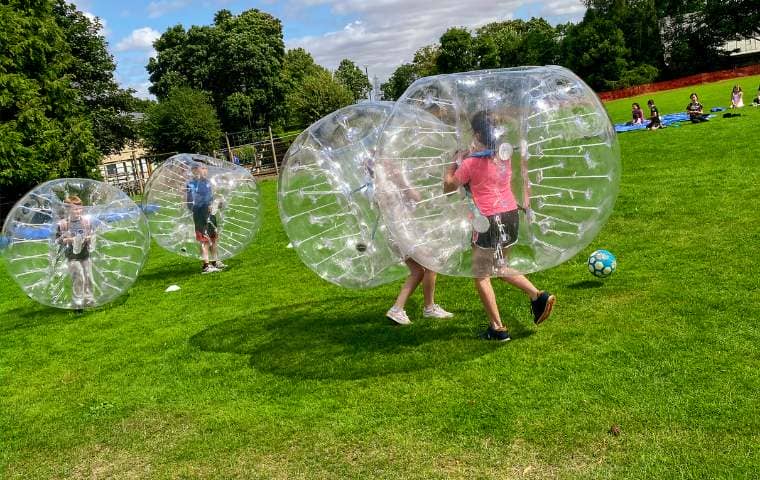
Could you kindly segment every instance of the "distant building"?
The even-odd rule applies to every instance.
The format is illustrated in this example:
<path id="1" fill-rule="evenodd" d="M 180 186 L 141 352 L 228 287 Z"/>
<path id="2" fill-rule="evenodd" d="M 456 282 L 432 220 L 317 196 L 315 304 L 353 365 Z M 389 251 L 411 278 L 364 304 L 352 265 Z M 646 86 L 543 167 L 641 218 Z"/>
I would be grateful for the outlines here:
<path id="1" fill-rule="evenodd" d="M 750 65 L 760 62 L 760 40 L 753 38 L 748 39 L 734 40 L 726 42 L 722 48 L 725 52 L 730 52 L 730 57 L 734 67 Z M 670 59 L 671 41 L 669 32 L 671 32 L 675 21 L 674 17 L 665 17 L 660 20 L 660 31 L 663 47 L 663 51 L 665 63 L 668 64 Z M 682 21 L 688 23 L 693 23 L 695 13 L 683 15 Z"/>
<path id="2" fill-rule="evenodd" d="M 748 38 L 750 39 L 745 39 L 726 42 L 723 47 L 724 50 L 729 52 L 736 66 L 753 64 L 760 62 L 760 41 L 755 38 Z"/>

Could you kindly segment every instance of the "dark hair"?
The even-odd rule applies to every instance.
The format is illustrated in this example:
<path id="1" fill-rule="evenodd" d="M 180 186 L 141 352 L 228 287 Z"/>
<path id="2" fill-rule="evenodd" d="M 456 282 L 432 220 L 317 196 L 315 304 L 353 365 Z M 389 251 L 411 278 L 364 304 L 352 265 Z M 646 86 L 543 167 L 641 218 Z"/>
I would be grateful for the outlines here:
<path id="1" fill-rule="evenodd" d="M 649 99 L 647 102 L 648 105 L 654 105 L 654 103 L 653 99 Z"/>
<path id="2" fill-rule="evenodd" d="M 698 98 L 698 97 L 697 93 L 693 92 L 694 93 L 691 93 L 689 97 L 694 96 Z"/>
<path id="3" fill-rule="evenodd" d="M 495 149 L 497 140 L 498 140 L 495 133 L 493 120 L 489 117 L 487 111 L 478 111 L 473 116 L 471 120 L 471 126 L 474 133 L 480 142 L 488 149 Z"/>
<path id="4" fill-rule="evenodd" d="M 636 107 L 638 108 L 641 108 L 639 104 L 640 103 L 635 102 L 631 105 Z"/>

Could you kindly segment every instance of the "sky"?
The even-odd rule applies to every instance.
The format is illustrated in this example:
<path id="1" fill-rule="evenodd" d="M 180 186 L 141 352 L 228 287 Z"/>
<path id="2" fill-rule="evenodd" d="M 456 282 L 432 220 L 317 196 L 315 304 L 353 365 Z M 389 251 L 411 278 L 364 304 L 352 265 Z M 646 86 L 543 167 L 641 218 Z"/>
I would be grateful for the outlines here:
<path id="1" fill-rule="evenodd" d="M 317 63 L 334 71 L 342 59 L 348 58 L 367 72 L 371 80 L 385 81 L 399 65 L 411 61 L 417 49 L 437 42 L 442 34 L 450 27 L 463 27 L 471 29 L 496 21 L 543 17 L 553 24 L 580 20 L 585 10 L 580 0 L 459 0 L 264 0 L 252 1 L 220 0 L 132 0 L 126 3 L 109 0 L 73 0 L 78 9 L 89 16 L 99 18 L 103 26 L 103 32 L 116 63 L 116 80 L 124 88 L 133 88 L 141 98 L 150 98 L 148 88 L 150 84 L 145 66 L 155 53 L 152 43 L 171 26 L 181 24 L 187 29 L 194 25 L 211 25 L 216 11 L 228 8 L 234 15 L 254 7 L 281 19 L 286 49 L 301 47 L 311 53 Z"/>

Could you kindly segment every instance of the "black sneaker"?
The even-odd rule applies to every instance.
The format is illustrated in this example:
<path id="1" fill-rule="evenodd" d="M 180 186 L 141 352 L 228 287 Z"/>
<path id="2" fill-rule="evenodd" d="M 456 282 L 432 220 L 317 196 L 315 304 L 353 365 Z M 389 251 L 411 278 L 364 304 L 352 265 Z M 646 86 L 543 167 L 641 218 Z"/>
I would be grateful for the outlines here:
<path id="1" fill-rule="evenodd" d="M 545 291 L 541 291 L 536 300 L 531 301 L 531 308 L 534 318 L 534 323 L 537 325 L 541 323 L 549 317 L 556 300 L 555 296 Z"/>
<path id="2" fill-rule="evenodd" d="M 511 340 L 510 336 L 506 329 L 502 328 L 498 329 L 495 329 L 491 326 L 489 326 L 482 336 L 483 339 L 489 340 L 493 340 L 503 342 Z"/>

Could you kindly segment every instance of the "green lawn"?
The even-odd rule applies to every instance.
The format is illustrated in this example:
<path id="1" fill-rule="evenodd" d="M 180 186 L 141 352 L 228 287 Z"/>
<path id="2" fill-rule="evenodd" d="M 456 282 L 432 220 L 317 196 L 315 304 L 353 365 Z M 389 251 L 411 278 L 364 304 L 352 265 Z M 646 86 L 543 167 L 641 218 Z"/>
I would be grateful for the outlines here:
<path id="1" fill-rule="evenodd" d="M 697 93 L 700 101 L 705 108 L 707 114 L 712 107 L 720 107 L 727 108 L 730 104 L 731 93 L 734 85 L 741 85 L 745 105 L 752 109 L 759 107 L 751 107 L 752 100 L 757 96 L 760 79 L 760 75 L 726 80 L 709 84 L 699 85 L 665 91 L 649 93 L 625 99 L 605 103 L 613 122 L 618 123 L 631 121 L 631 106 L 632 102 L 638 102 L 644 111 L 646 119 L 650 113 L 646 103 L 648 99 L 653 99 L 659 110 L 661 115 L 670 113 L 685 112 L 686 107 L 690 102 L 690 96 L 692 92 Z M 735 111 L 746 114 L 747 107 Z M 721 115 L 726 112 L 718 112 L 717 115 Z"/>
<path id="2" fill-rule="evenodd" d="M 596 241 L 570 262 L 532 277 L 536 284 L 559 295 L 554 315 L 540 328 L 533 327 L 525 298 L 502 284 L 496 286 L 504 319 L 511 327 L 514 341 L 499 346 L 475 338 L 486 319 L 470 279 L 439 278 L 437 301 L 457 315 L 451 320 L 423 320 L 419 292 L 408 306 L 414 325 L 398 328 L 382 318 L 402 283 L 361 291 L 345 290 L 322 281 L 300 263 L 279 223 L 273 180 L 262 183 L 266 214 L 256 241 L 221 274 L 199 275 L 199 264 L 166 253 L 155 245 L 142 275 L 128 294 L 108 306 L 82 315 L 45 308 L 26 298 L 0 268 L 0 478 L 329 478 L 532 478 L 672 479 L 755 478 L 760 470 L 760 270 L 758 266 L 760 177 L 757 144 L 760 109 L 745 106 L 740 117 L 653 131 L 620 134 L 624 166 L 620 194 L 614 214 Z M 683 109 L 691 89 L 703 93 L 703 104 L 725 106 L 732 82 L 653 94 L 663 113 Z M 618 256 L 618 272 L 602 283 L 588 274 L 584 259 L 594 248 L 607 248 Z M 615 121 L 627 120 L 630 99 L 608 104 Z M 757 78 L 740 80 L 748 93 L 755 93 Z M 183 287 L 179 292 L 163 293 L 171 283 Z M 618 437 L 608 433 L 612 424 L 621 426 Z"/>

